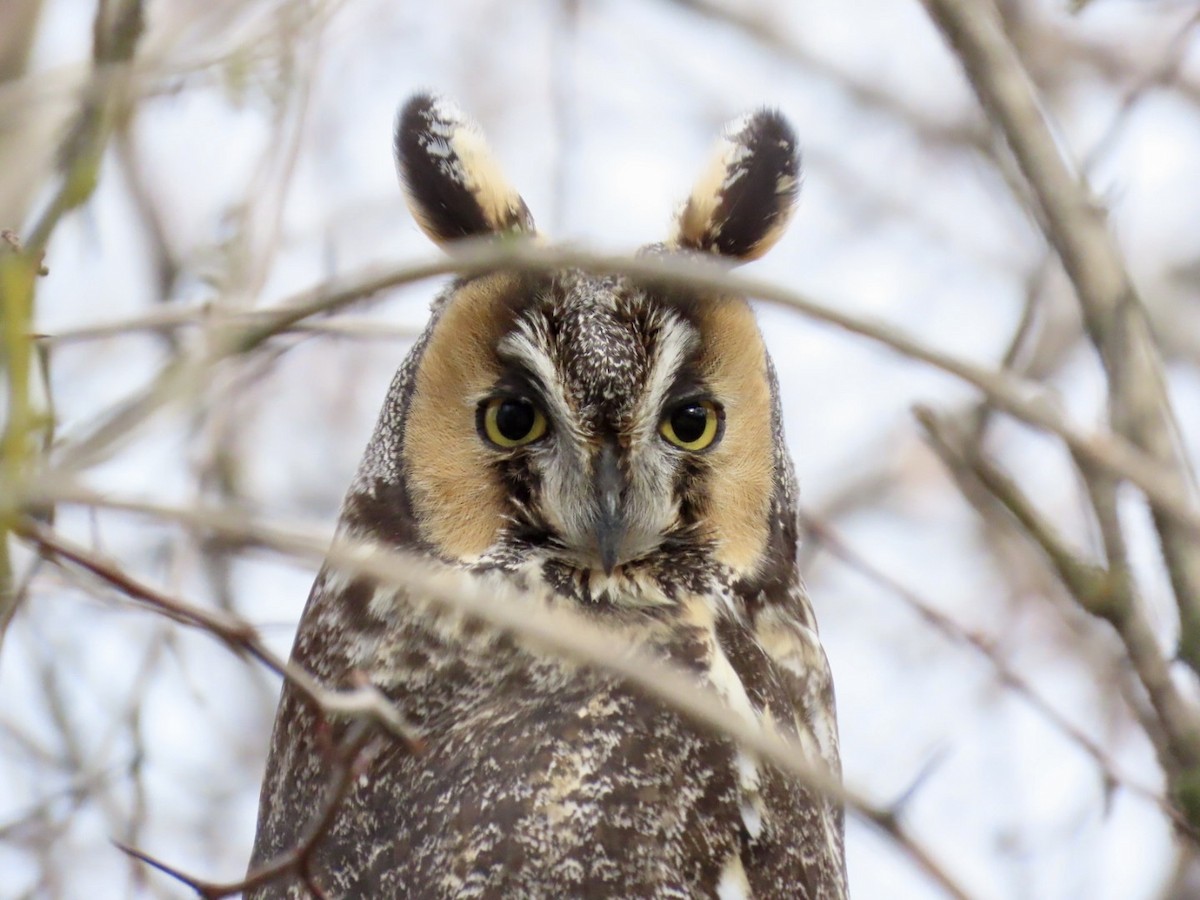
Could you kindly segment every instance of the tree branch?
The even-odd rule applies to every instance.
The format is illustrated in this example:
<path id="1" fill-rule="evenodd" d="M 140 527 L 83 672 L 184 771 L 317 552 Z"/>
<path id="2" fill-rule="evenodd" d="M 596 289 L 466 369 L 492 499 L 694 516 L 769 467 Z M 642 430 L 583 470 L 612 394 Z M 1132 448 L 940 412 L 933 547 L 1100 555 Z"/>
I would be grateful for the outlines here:
<path id="1" fill-rule="evenodd" d="M 1167 736 L 1168 756 L 1160 755 L 1160 763 L 1173 783 L 1179 775 L 1200 765 L 1200 716 L 1194 704 L 1181 693 L 1171 677 L 1170 662 L 1162 652 L 1127 573 L 1082 561 L 1068 546 L 1051 524 L 1045 520 L 1015 483 L 980 453 L 964 454 L 962 437 L 954 434 L 954 428 L 925 408 L 916 411 L 935 452 L 955 474 L 970 474 L 1019 523 L 1021 532 L 1043 552 L 1067 588 L 1085 610 L 1113 626 Z"/>
<path id="2" fill-rule="evenodd" d="M 1114 431 L 1130 440 L 1165 470 L 1173 471 L 1180 492 L 1195 500 L 1195 475 L 1179 443 L 1177 423 L 1166 389 L 1161 362 L 1144 309 L 1111 234 L 1103 210 L 1076 173 L 1072 171 L 1053 135 L 1035 88 L 988 0 L 921 0 L 958 57 L 984 109 L 1002 131 L 1037 201 L 1043 234 L 1055 250 L 1074 287 L 1091 341 L 1098 351 L 1108 378 L 1110 422 Z M 1158 496 L 1150 496 L 1151 508 L 1181 620 L 1181 656 L 1200 674 L 1200 549 L 1194 532 L 1180 523 Z"/>
<path id="3" fill-rule="evenodd" d="M 239 654 L 247 654 L 287 680 L 328 718 L 349 718 L 369 721 L 405 743 L 410 752 L 419 753 L 424 748 L 421 739 L 386 696 L 374 686 L 367 684 L 350 691 L 331 690 L 321 685 L 311 674 L 291 661 L 285 661 L 267 647 L 251 624 L 229 613 L 207 610 L 187 604 L 138 581 L 113 564 L 66 540 L 41 523 L 31 519 L 26 519 L 14 530 L 17 535 L 31 542 L 49 557 L 68 561 L 175 622 L 205 631 Z"/>
<path id="4" fill-rule="evenodd" d="M 1161 793 L 1131 779 L 1118 770 L 1113 760 L 1095 740 L 1053 708 L 1034 686 L 1010 666 L 995 646 L 987 638 L 971 632 L 950 617 L 935 608 L 907 587 L 875 566 L 864 556 L 851 547 L 826 523 L 802 511 L 801 520 L 804 528 L 820 546 L 857 572 L 893 593 L 935 630 L 956 643 L 969 648 L 987 661 L 1000 682 L 1011 689 L 1094 761 L 1108 783 L 1122 787 L 1154 804 L 1179 828 L 1187 830 L 1193 840 L 1200 844 L 1200 837 L 1190 823 Z"/>
<path id="5" fill-rule="evenodd" d="M 244 878 L 230 882 L 213 882 L 189 875 L 139 850 L 117 841 L 113 843 L 123 852 L 186 885 L 206 900 L 215 900 L 250 891 L 289 875 L 298 877 L 309 892 L 318 900 L 331 900 L 315 877 L 313 870 L 315 854 L 334 822 L 336 814 L 358 777 L 365 774 L 379 749 L 379 743 L 371 741 L 372 731 L 366 723 L 359 722 L 352 726 L 332 754 L 332 775 L 319 808 L 295 845 L 277 857 L 249 871 Z"/>
<path id="6" fill-rule="evenodd" d="M 445 274 L 475 274 L 500 270 L 551 272 L 566 267 L 606 274 L 623 274 L 647 284 L 752 297 L 783 306 L 872 341 L 960 378 L 985 394 L 997 407 L 1032 426 L 1059 436 L 1074 453 L 1132 482 L 1177 522 L 1182 533 L 1200 537 L 1200 511 L 1179 482 L 1177 472 L 1151 458 L 1119 435 L 1085 432 L 1068 423 L 1053 395 L 1040 385 L 962 359 L 930 347 L 893 326 L 849 315 L 770 282 L 734 275 L 712 261 L 692 257 L 668 258 L 600 254 L 566 247 L 543 247 L 530 242 L 466 241 L 449 257 L 339 279 L 290 297 L 266 322 L 240 323 L 215 330 L 209 348 L 195 358 L 169 363 L 149 387 L 119 407 L 89 433 L 61 449 L 52 480 L 59 481 L 120 445 L 140 423 L 165 405 L 186 397 L 206 381 L 208 369 L 221 359 L 250 351 L 275 335 L 309 318 L 342 309 L 390 288 Z"/>

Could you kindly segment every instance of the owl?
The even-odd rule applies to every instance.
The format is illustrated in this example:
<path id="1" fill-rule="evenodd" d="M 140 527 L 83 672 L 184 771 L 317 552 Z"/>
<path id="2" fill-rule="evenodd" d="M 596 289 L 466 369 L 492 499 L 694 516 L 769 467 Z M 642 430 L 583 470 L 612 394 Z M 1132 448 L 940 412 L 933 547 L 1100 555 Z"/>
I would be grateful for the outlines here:
<path id="1" fill-rule="evenodd" d="M 571 609 L 612 629 L 641 650 L 685 669 L 734 707 L 797 742 L 814 762 L 840 774 L 832 682 L 811 606 L 797 571 L 796 485 L 782 432 L 777 380 L 746 299 L 564 268 L 550 273 L 496 271 L 457 279 L 435 300 L 430 322 L 396 375 L 340 517 L 339 533 L 429 557 L 488 583 L 517 585 L 531 603 Z M 389 742 L 343 795 L 310 855 L 309 876 L 329 897 L 498 898 L 845 898 L 842 808 L 602 670 L 568 662 L 413 595 L 325 567 L 314 584 L 294 643 L 293 660 L 329 687 L 374 683 L 420 731 L 422 752 Z M 786 227 L 799 187 L 799 160 L 794 133 L 779 113 L 763 110 L 730 123 L 666 240 L 641 252 L 745 262 L 766 252 Z M 536 234 L 533 216 L 495 163 L 477 126 L 444 98 L 420 94 L 401 108 L 394 135 L 397 164 L 414 219 L 435 243 Z M 305 838 L 333 776 L 330 753 L 339 727 L 285 684 L 262 791 L 251 871 L 285 855 Z M 291 873 L 251 892 L 255 898 L 307 897 L 303 881 Z"/>

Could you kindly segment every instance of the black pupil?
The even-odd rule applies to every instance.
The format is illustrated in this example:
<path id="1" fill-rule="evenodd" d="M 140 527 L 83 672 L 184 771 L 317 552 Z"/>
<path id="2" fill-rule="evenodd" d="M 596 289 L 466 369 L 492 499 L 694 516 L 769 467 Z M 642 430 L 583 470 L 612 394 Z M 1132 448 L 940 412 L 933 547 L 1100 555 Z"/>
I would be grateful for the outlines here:
<path id="1" fill-rule="evenodd" d="M 684 443 L 692 443 L 700 439 L 703 435 L 707 426 L 708 412 L 706 408 L 698 404 L 694 404 L 678 408 L 672 413 L 670 423 L 678 440 Z"/>
<path id="2" fill-rule="evenodd" d="M 529 401 L 521 399 L 504 399 L 499 405 L 496 412 L 495 423 L 498 431 L 506 439 L 510 441 L 518 441 L 526 437 L 534 427 L 536 416 L 535 409 Z"/>

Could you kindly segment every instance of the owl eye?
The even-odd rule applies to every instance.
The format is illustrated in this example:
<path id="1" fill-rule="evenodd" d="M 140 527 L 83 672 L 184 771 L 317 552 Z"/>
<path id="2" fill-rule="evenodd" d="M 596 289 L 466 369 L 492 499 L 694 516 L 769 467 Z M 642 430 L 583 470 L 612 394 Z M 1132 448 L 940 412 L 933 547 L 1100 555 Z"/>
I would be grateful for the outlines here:
<path id="1" fill-rule="evenodd" d="M 676 446 L 693 452 L 705 450 L 715 442 L 719 435 L 722 418 L 722 411 L 714 402 L 705 401 L 687 401 L 669 411 L 660 425 L 660 432 L 667 441 Z"/>
<path id="2" fill-rule="evenodd" d="M 523 446 L 533 442 L 545 434 L 547 427 L 546 417 L 530 400 L 518 397 L 496 397 L 486 401 L 481 405 L 479 413 L 480 429 L 488 441 L 499 447 L 509 449 Z"/>

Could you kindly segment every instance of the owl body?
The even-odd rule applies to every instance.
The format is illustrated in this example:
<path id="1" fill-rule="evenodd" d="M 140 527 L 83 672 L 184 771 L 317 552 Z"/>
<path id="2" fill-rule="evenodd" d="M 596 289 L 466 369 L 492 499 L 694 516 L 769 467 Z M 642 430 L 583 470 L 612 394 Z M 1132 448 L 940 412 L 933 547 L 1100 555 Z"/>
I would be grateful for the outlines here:
<path id="1" fill-rule="evenodd" d="M 742 713 L 799 742 L 814 762 L 839 770 L 831 679 L 796 565 L 795 485 L 782 437 L 776 380 L 749 307 L 742 298 L 679 292 L 566 269 L 548 274 L 487 273 L 454 282 L 435 303 L 430 324 L 397 374 L 339 524 L 343 533 L 431 556 L 489 583 L 518 586 L 531 607 L 561 607 L 590 616 L 630 644 L 683 668 Z M 365 676 L 385 692 L 423 737 L 422 753 L 389 742 L 347 792 L 317 846 L 313 876 L 332 897 L 845 897 L 841 808 L 603 671 L 574 664 L 413 595 L 327 568 L 318 576 L 301 622 L 292 658 L 329 686 L 349 686 Z M 679 216 L 673 237 L 647 253 L 710 252 L 733 259 L 752 258 L 776 238 L 790 210 L 798 177 L 794 138 L 778 115 L 762 113 L 730 126 L 714 163 Z M 401 111 L 396 148 L 416 219 L 435 240 L 533 229 L 532 217 L 487 156 L 477 129 L 445 102 L 419 95 Z M 298 845 L 330 781 L 329 749 L 338 729 L 285 685 L 263 789 L 252 870 Z M 306 897 L 301 881 L 285 877 L 258 890 L 254 897 Z"/>

